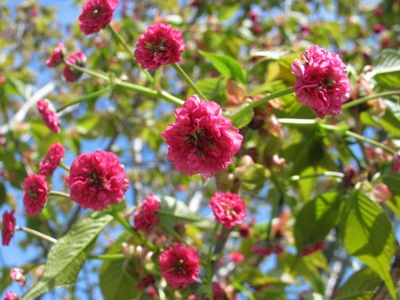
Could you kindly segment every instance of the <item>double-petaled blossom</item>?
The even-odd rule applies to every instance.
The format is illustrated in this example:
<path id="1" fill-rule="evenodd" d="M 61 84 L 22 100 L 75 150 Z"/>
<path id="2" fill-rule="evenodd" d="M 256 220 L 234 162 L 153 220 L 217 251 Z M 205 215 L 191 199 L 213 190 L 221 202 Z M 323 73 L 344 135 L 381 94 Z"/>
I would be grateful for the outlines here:
<path id="1" fill-rule="evenodd" d="M 350 83 L 346 73 L 346 66 L 340 58 L 338 54 L 324 50 L 317 45 L 311 47 L 302 53 L 301 58 L 305 61 L 303 62 L 296 59 L 291 66 L 292 73 L 298 77 L 294 85 L 294 90 L 297 96 L 297 100 L 301 103 L 310 107 L 317 113 L 318 117 L 323 118 L 327 115 L 333 115 L 340 114 L 342 109 L 342 103 L 346 101 L 350 95 Z"/>
<path id="2" fill-rule="evenodd" d="M 176 121 L 174 124 L 168 125 L 165 131 L 161 135 L 165 138 L 168 149 L 168 160 L 175 165 L 175 170 L 180 171 L 189 176 L 200 173 L 205 178 L 209 178 L 232 164 L 232 158 L 239 150 L 241 146 L 243 138 L 238 129 L 232 126 L 231 120 L 222 115 L 220 106 L 214 102 L 206 102 L 195 95 L 186 100 L 182 107 L 175 109 Z"/>
<path id="3" fill-rule="evenodd" d="M 65 62 L 74 65 L 81 67 L 84 67 L 87 59 L 86 58 L 85 54 L 81 51 L 76 51 L 78 52 L 75 52 L 65 59 Z M 64 77 L 67 82 L 74 82 L 78 80 L 81 76 L 82 74 L 83 73 L 67 65 L 64 66 L 63 73 Z"/>
<path id="4" fill-rule="evenodd" d="M 45 176 L 35 174 L 31 174 L 24 180 L 23 184 L 24 194 L 23 201 L 25 209 L 28 215 L 33 216 L 41 212 L 47 200 L 49 189 L 49 184 L 46 180 Z"/>
<path id="5" fill-rule="evenodd" d="M 66 49 L 66 48 L 63 43 L 60 42 L 53 52 L 51 56 L 47 59 L 46 64 L 47 67 L 53 68 L 57 66 L 61 63 L 62 63 L 65 55 Z"/>
<path id="6" fill-rule="evenodd" d="M 245 202 L 241 199 L 239 195 L 231 193 L 224 193 L 218 192 L 213 195 L 209 204 L 218 222 L 222 224 L 225 228 L 230 229 L 236 225 L 241 224 L 247 215 Z"/>
<path id="7" fill-rule="evenodd" d="M 109 205 L 113 205 L 122 201 L 123 196 L 129 187 L 129 183 L 124 171 L 124 167 L 120 162 L 118 156 L 111 152 L 99 150 L 92 153 L 84 153 L 78 156 L 73 162 L 70 169 L 70 174 L 65 180 L 66 184 L 70 187 L 70 198 L 78 204 L 84 209 L 90 208 L 94 210 L 102 210 Z"/>
<path id="8" fill-rule="evenodd" d="M 173 29 L 171 25 L 159 23 L 149 26 L 145 33 L 140 35 L 139 39 L 137 42 L 134 54 L 138 63 L 140 63 L 143 69 L 152 68 L 156 68 L 160 66 L 180 62 L 182 59 L 181 54 L 185 48 L 185 44 L 183 40 L 181 31 Z"/>
<path id="9" fill-rule="evenodd" d="M 10 273 L 9 273 L 12 280 L 16 281 L 20 286 L 24 286 L 26 283 L 26 276 L 24 270 L 20 268 L 12 268 L 11 270 L 10 268 Z"/>
<path id="10" fill-rule="evenodd" d="M 55 144 L 50 146 L 45 157 L 44 157 L 40 163 L 39 168 L 40 169 L 39 174 L 45 176 L 51 176 L 63 157 L 64 157 L 64 147 L 58 142 Z"/>
<path id="11" fill-rule="evenodd" d="M 11 239 L 13 236 L 15 230 L 16 220 L 14 215 L 15 211 L 13 210 L 9 213 L 7 210 L 3 212 L 2 219 L 2 245 L 7 246 L 10 244 Z"/>
<path id="12" fill-rule="evenodd" d="M 200 260 L 197 249 L 187 248 L 183 244 L 179 244 L 163 252 L 159 257 L 159 262 L 162 276 L 164 277 L 170 286 L 174 288 L 183 287 L 191 283 L 196 281 L 199 277 L 199 266 Z"/>
<path id="13" fill-rule="evenodd" d="M 38 100 L 37 105 L 38 110 L 42 117 L 44 122 L 49 129 L 56 133 L 60 133 L 60 126 L 59 121 L 56 110 L 55 109 L 53 105 L 49 100 L 45 99 L 42 99 Z"/>
<path id="14" fill-rule="evenodd" d="M 108 25 L 109 25 L 112 19 L 114 11 L 118 5 L 118 0 L 87 0 L 83 5 L 83 9 L 78 21 L 81 30 L 85 35 L 89 35 L 97 32 Z"/>
<path id="15" fill-rule="evenodd" d="M 160 202 L 155 198 L 153 194 L 149 194 L 143 202 L 139 209 L 135 211 L 134 216 L 135 229 L 138 230 L 151 231 L 158 223 L 158 217 L 155 215 L 160 208 Z"/>

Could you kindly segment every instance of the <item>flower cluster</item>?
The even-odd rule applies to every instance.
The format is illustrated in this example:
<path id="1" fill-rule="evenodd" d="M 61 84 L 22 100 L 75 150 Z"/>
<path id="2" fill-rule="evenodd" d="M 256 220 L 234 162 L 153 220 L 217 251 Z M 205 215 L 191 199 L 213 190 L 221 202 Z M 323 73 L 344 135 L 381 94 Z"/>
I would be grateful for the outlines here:
<path id="1" fill-rule="evenodd" d="M 124 170 L 124 166 L 120 164 L 118 156 L 111 152 L 98 150 L 93 153 L 84 153 L 78 156 L 73 162 L 70 169 L 70 174 L 65 180 L 66 184 L 70 187 L 70 198 L 77 203 L 84 209 L 102 210 L 111 204 L 116 204 L 122 201 L 123 196 L 129 187 L 129 183 Z"/>
<path id="2" fill-rule="evenodd" d="M 136 49 L 133 55 L 136 57 L 137 63 L 141 64 L 142 68 L 146 69 L 151 68 L 156 68 L 160 66 L 180 62 L 182 59 L 181 54 L 185 48 L 185 44 L 182 38 L 182 34 L 179 30 L 173 29 L 171 25 L 170 25 L 160 23 L 149 26 L 145 33 L 140 35 L 138 42 L 137 40 Z"/>
<path id="3" fill-rule="evenodd" d="M 222 115 L 220 106 L 214 102 L 206 102 L 196 95 L 187 99 L 181 108 L 175 109 L 176 123 L 167 126 L 166 131 L 161 134 L 165 139 L 168 149 L 168 160 L 175 165 L 175 169 L 189 176 L 200 173 L 205 178 L 209 178 L 232 164 L 232 156 L 238 152 L 241 146 L 243 138 L 239 133 L 238 129 L 232 126 L 231 120 Z"/>
<path id="4" fill-rule="evenodd" d="M 14 215 L 15 211 L 13 209 L 11 212 L 5 211 L 4 212 L 2 216 L 2 245 L 7 246 L 11 243 L 10 242 L 15 230 L 16 220 Z"/>
<path id="5" fill-rule="evenodd" d="M 55 109 L 53 105 L 49 100 L 45 99 L 41 99 L 37 102 L 37 106 L 38 110 L 42 117 L 44 122 L 49 129 L 56 133 L 60 133 L 60 126 L 57 114 Z"/>
<path id="6" fill-rule="evenodd" d="M 245 202 L 241 199 L 239 195 L 231 193 L 222 193 L 218 192 L 213 195 L 211 200 L 209 204 L 218 222 L 222 224 L 225 228 L 230 229 L 236 225 L 241 223 L 246 217 L 246 207 Z"/>
<path id="7" fill-rule="evenodd" d="M 82 12 L 80 16 L 78 22 L 81 30 L 85 35 L 89 35 L 97 32 L 108 25 L 109 25 L 112 19 L 114 11 L 119 4 L 118 0 L 87 0 L 83 5 Z"/>
<path id="8" fill-rule="evenodd" d="M 25 209 L 28 215 L 33 216 L 41 212 L 47 200 L 47 196 L 49 191 L 49 185 L 46 179 L 43 175 L 32 174 L 25 178 L 23 185 L 24 193 L 23 201 Z"/>
<path id="9" fill-rule="evenodd" d="M 323 118 L 327 115 L 341 114 L 342 103 L 346 101 L 350 95 L 350 86 L 349 79 L 346 74 L 346 65 L 343 63 L 338 54 L 327 51 L 316 45 L 311 47 L 302 53 L 301 57 L 304 61 L 303 63 L 296 59 L 291 68 L 292 73 L 298 77 L 294 85 L 294 90 L 297 96 L 299 102 L 312 108 L 317 113 L 318 117 Z"/>
<path id="10" fill-rule="evenodd" d="M 159 262 L 162 276 L 166 279 L 169 285 L 174 288 L 183 287 L 191 283 L 196 281 L 199 277 L 199 268 L 200 260 L 197 249 L 187 248 L 183 244 L 179 244 L 163 252 L 159 257 Z"/>
<path id="11" fill-rule="evenodd" d="M 149 194 L 143 202 L 140 208 L 134 213 L 134 217 L 135 229 L 138 230 L 151 231 L 158 223 L 158 218 L 156 214 L 160 207 L 160 202 L 155 198 L 153 194 Z"/>
<path id="12" fill-rule="evenodd" d="M 45 157 L 44 157 L 40 163 L 39 168 L 40 169 L 39 174 L 45 176 L 51 176 L 63 157 L 64 157 L 64 147 L 58 142 L 55 144 L 50 146 Z"/>

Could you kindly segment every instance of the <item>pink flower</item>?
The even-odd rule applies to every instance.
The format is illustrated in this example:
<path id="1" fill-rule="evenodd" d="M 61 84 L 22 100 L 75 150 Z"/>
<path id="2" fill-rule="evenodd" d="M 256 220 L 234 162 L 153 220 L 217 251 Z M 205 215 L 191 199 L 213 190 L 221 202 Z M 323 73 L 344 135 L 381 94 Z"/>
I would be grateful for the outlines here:
<path id="1" fill-rule="evenodd" d="M 149 26 L 145 33 L 140 35 L 136 45 L 136 49 L 134 53 L 138 63 L 140 63 L 143 69 L 152 68 L 156 68 L 160 66 L 180 62 L 182 59 L 181 54 L 186 47 L 182 38 L 182 34 L 179 30 L 173 29 L 171 25 L 167 25 L 160 23 Z"/>
<path id="2" fill-rule="evenodd" d="M 229 257 L 232 262 L 239 263 L 243 261 L 244 259 L 244 255 L 242 253 L 238 252 L 230 252 L 229 255 Z"/>
<path id="3" fill-rule="evenodd" d="M 315 243 L 309 247 L 306 248 L 301 251 L 300 256 L 306 256 L 311 254 L 319 250 L 323 249 L 324 245 L 324 243 L 322 242 L 317 242 Z"/>
<path id="4" fill-rule="evenodd" d="M 49 129 L 56 133 L 60 133 L 60 126 L 57 114 L 55 109 L 53 105 L 49 100 L 45 99 L 40 99 L 37 103 L 38 110 L 40 114 L 41 114 L 44 122 Z"/>
<path id="5" fill-rule="evenodd" d="M 155 279 L 153 275 L 150 274 L 140 280 L 140 284 L 137 285 L 137 288 L 142 289 L 144 289 L 151 285 L 153 285 L 155 283 Z"/>
<path id="6" fill-rule="evenodd" d="M 213 196 L 209 204 L 218 222 L 224 225 L 225 228 L 230 229 L 236 225 L 241 223 L 246 217 L 246 206 L 244 201 L 237 194 L 216 192 Z"/>
<path id="7" fill-rule="evenodd" d="M 2 245 L 7 246 L 10 244 L 11 239 L 13 236 L 15 230 L 16 220 L 14 215 L 15 211 L 13 209 L 11 212 L 5 211 L 4 212 L 2 216 Z"/>
<path id="8" fill-rule="evenodd" d="M 33 216 L 41 212 L 47 200 L 47 195 L 49 191 L 49 185 L 44 175 L 31 174 L 26 178 L 23 183 L 24 193 L 23 201 L 25 209 L 29 216 Z"/>
<path id="9" fill-rule="evenodd" d="M 175 165 L 175 169 L 189 176 L 196 174 L 201 173 L 204 178 L 209 178 L 220 171 L 227 168 L 232 162 L 232 156 L 238 152 L 241 146 L 243 138 L 239 133 L 238 129 L 232 126 L 231 120 L 223 116 L 219 105 L 212 101 L 207 103 L 196 95 L 187 99 L 181 108 L 175 109 L 176 123 L 167 126 L 166 131 L 161 134 L 165 139 L 169 151 L 168 156 L 168 160 Z"/>
<path id="10" fill-rule="evenodd" d="M 85 35 L 89 35 L 97 32 L 108 25 L 109 25 L 112 19 L 114 11 L 118 5 L 118 0 L 87 0 L 83 5 L 82 13 L 79 17 L 79 25 L 81 30 Z"/>
<path id="11" fill-rule="evenodd" d="M 392 194 L 390 190 L 386 184 L 380 183 L 378 183 L 374 185 L 371 195 L 372 199 L 379 203 L 382 203 L 388 200 L 392 197 Z"/>
<path id="12" fill-rule="evenodd" d="M 305 62 L 300 62 L 297 58 L 291 66 L 292 73 L 298 77 L 294 85 L 294 90 L 297 96 L 297 100 L 301 103 L 310 107 L 317 113 L 318 117 L 323 118 L 327 115 L 332 114 L 341 114 L 342 103 L 348 99 L 350 94 L 350 86 L 349 79 L 346 74 L 346 65 L 343 63 L 338 54 L 327 51 L 315 45 L 303 52 L 301 56 Z"/>
<path id="13" fill-rule="evenodd" d="M 44 157 L 40 163 L 39 167 L 40 169 L 39 174 L 45 176 L 51 176 L 54 171 L 64 156 L 64 147 L 58 142 L 55 144 L 50 146 L 45 157 Z"/>
<path id="14" fill-rule="evenodd" d="M 284 250 L 284 249 L 281 243 L 277 242 L 267 241 L 262 241 L 255 244 L 251 247 L 251 251 L 261 256 L 268 256 L 274 253 L 277 254 L 281 254 Z"/>
<path id="15" fill-rule="evenodd" d="M 20 299 L 15 293 L 11 292 L 7 292 L 4 297 L 3 300 L 18 300 Z"/>
<path id="16" fill-rule="evenodd" d="M 198 255 L 198 250 L 190 248 L 186 248 L 183 244 L 179 244 L 165 251 L 160 255 L 159 260 L 162 275 L 166 280 L 170 286 L 174 288 L 181 287 L 185 286 L 191 283 L 196 281 L 199 277 L 199 267 L 200 259 Z"/>
<path id="17" fill-rule="evenodd" d="M 239 233 L 242 238 L 248 238 L 250 235 L 250 227 L 247 225 L 246 225 L 242 224 L 244 225 L 240 225 L 238 229 Z"/>
<path id="18" fill-rule="evenodd" d="M 393 163 L 391 167 L 392 172 L 395 172 L 396 173 L 400 171 L 400 152 L 397 152 L 394 156 Z"/>
<path id="19" fill-rule="evenodd" d="M 66 49 L 63 43 L 60 42 L 56 48 L 55 49 L 51 56 L 47 59 L 46 64 L 47 67 L 53 68 L 57 66 L 62 62 L 65 55 Z"/>
<path id="20" fill-rule="evenodd" d="M 160 207 L 160 202 L 156 200 L 153 194 L 149 194 L 143 202 L 140 208 L 134 213 L 134 217 L 135 229 L 138 230 L 142 229 L 146 231 L 151 231 L 158 223 L 158 218 L 156 214 Z"/>
<path id="21" fill-rule="evenodd" d="M 20 268 L 13 268 L 11 269 L 10 270 L 10 275 L 11 279 L 17 282 L 20 286 L 24 286 L 26 282 L 26 276 L 24 270 Z"/>
<path id="22" fill-rule="evenodd" d="M 76 65 L 80 67 L 84 67 L 87 59 L 83 52 L 79 51 L 72 53 L 67 59 L 66 57 L 65 62 L 70 63 L 68 64 Z M 68 82 L 72 82 L 76 81 L 81 77 L 82 73 L 82 72 L 79 71 L 72 68 L 67 65 L 66 65 L 63 70 L 63 74 L 66 81 Z"/>
<path id="23" fill-rule="evenodd" d="M 70 175 L 65 179 L 66 183 L 70 188 L 70 198 L 77 203 L 84 209 L 90 208 L 94 210 L 102 210 L 111 204 L 113 205 L 121 202 L 123 196 L 129 187 L 129 183 L 124 170 L 124 166 L 120 164 L 118 156 L 113 153 L 100 150 L 98 150 L 93 153 L 84 153 L 78 156 L 73 162 L 70 169 Z"/>

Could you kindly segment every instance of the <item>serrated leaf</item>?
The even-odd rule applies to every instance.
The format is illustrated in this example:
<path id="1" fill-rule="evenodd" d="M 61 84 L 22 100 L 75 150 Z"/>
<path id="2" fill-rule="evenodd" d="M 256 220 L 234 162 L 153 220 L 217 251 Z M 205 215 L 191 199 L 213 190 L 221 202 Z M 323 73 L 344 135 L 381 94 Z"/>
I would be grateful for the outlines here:
<path id="1" fill-rule="evenodd" d="M 71 228 L 66 235 L 59 239 L 57 243 L 53 245 L 49 252 L 48 259 L 46 263 L 44 276 L 25 293 L 21 299 L 33 299 L 52 289 L 59 287 L 66 287 L 74 285 L 78 274 L 87 258 L 89 254 L 90 249 L 99 233 L 114 219 L 110 216 L 104 216 L 98 219 L 94 219 L 88 216 L 79 220 Z"/>
<path id="2" fill-rule="evenodd" d="M 157 214 L 161 217 L 159 218 L 167 217 L 167 218 L 171 217 L 176 219 L 190 221 L 195 222 L 204 220 L 196 213 L 191 211 L 185 203 L 174 198 L 169 196 L 166 196 L 161 199 L 160 209 Z"/>
<path id="3" fill-rule="evenodd" d="M 400 53 L 393 49 L 383 49 L 380 53 L 373 65 L 375 67 L 371 74 L 377 82 L 381 85 L 391 88 L 398 88 L 400 80 Z"/>
<path id="4" fill-rule="evenodd" d="M 226 78 L 232 78 L 245 85 L 246 81 L 242 66 L 234 59 L 228 56 L 210 53 L 205 52 L 200 50 L 199 53 L 203 56 L 209 59 L 220 74 Z"/>
<path id="5" fill-rule="evenodd" d="M 300 252 L 307 247 L 317 242 L 324 240 L 327 235 L 334 226 L 338 217 L 339 209 L 339 205 L 336 192 L 327 192 L 315 199 L 306 203 L 298 213 L 296 217 L 296 222 L 294 228 L 294 235 L 298 252 Z"/>
<path id="6" fill-rule="evenodd" d="M 352 275 L 340 289 L 339 292 L 335 298 L 335 300 L 368 300 L 372 299 L 376 290 L 379 286 L 381 284 L 382 280 L 376 272 L 368 268 L 363 268 Z"/>
<path id="7" fill-rule="evenodd" d="M 384 281 L 391 295 L 395 298 L 395 292 L 390 273 L 391 262 L 395 251 L 395 238 L 392 226 L 390 222 L 381 207 L 357 190 L 349 198 L 345 200 L 340 223 L 340 230 L 344 245 L 348 252 L 360 260 L 376 272 Z"/>

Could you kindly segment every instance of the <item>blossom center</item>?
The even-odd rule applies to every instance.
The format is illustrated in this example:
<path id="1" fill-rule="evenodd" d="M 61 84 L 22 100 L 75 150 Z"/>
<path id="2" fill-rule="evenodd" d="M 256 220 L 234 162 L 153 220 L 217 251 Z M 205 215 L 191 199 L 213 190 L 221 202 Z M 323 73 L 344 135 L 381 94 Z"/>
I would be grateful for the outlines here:
<path id="1" fill-rule="evenodd" d="M 92 172 L 90 173 L 85 175 L 85 177 L 89 178 L 89 185 L 92 186 L 98 187 L 100 188 L 104 186 L 106 182 L 106 180 L 107 179 L 98 177 L 96 173 Z"/>
<path id="2" fill-rule="evenodd" d="M 184 272 L 185 270 L 184 265 L 184 261 L 183 259 L 179 259 L 178 264 L 171 268 L 170 271 L 173 272 L 175 271 L 180 272 Z"/>
<path id="3" fill-rule="evenodd" d="M 222 207 L 223 207 L 227 214 L 232 216 L 235 217 L 237 216 L 237 214 L 232 207 L 223 202 L 220 203 Z"/>
<path id="4" fill-rule="evenodd" d="M 100 15 L 100 9 L 99 8 L 95 8 L 92 13 L 93 17 L 96 18 Z"/>
<path id="5" fill-rule="evenodd" d="M 164 45 L 166 41 L 166 40 L 164 37 L 159 43 L 153 44 L 146 42 L 146 46 L 145 47 L 153 52 L 153 57 L 156 57 L 160 52 L 164 52 L 166 49 Z"/>
<path id="6" fill-rule="evenodd" d="M 328 78 L 324 80 L 323 81 L 318 87 L 318 90 L 321 90 L 325 88 L 329 89 L 333 87 L 336 83 L 337 82 L 333 79 L 328 79 Z"/>
<path id="7" fill-rule="evenodd" d="M 209 139 L 207 131 L 204 131 L 200 129 L 198 129 L 194 131 L 192 135 L 189 135 L 184 138 L 188 143 L 192 144 L 197 148 L 197 152 L 196 153 L 200 155 L 204 160 L 205 156 L 207 147 L 208 148 L 216 148 L 214 144 Z"/>

